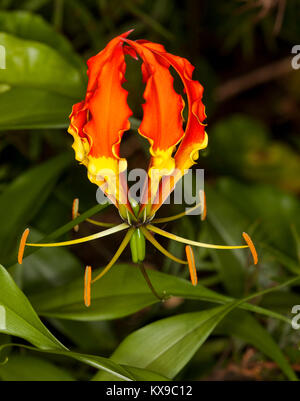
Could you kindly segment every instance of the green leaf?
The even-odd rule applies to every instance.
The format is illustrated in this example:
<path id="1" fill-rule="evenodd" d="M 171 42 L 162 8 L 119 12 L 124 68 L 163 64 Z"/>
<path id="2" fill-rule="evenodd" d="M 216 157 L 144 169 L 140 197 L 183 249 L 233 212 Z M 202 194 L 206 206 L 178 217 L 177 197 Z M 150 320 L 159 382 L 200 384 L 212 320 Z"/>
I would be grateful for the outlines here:
<path id="1" fill-rule="evenodd" d="M 140 271 L 135 265 L 116 265 L 102 278 L 93 284 L 91 290 L 91 307 L 85 308 L 83 300 L 83 278 L 75 280 L 66 285 L 53 289 L 32 295 L 30 299 L 39 314 L 43 316 L 66 319 L 88 321 L 114 319 L 129 315 L 155 303 L 159 302 L 149 289 Z M 175 296 L 221 304 L 232 301 L 232 298 L 224 296 L 204 287 L 200 284 L 194 286 L 188 281 L 172 275 L 165 274 L 152 270 L 148 270 L 147 272 L 154 287 L 159 294 L 166 296 Z M 245 303 L 240 306 L 251 311 L 261 313 L 284 321 L 288 321 L 285 317 L 255 305 Z"/>
<path id="2" fill-rule="evenodd" d="M 0 119 L 0 130 L 32 128 L 53 128 L 68 126 L 68 118 L 73 104 L 77 102 L 84 95 L 85 85 L 82 64 L 77 56 L 73 52 L 68 42 L 58 34 L 41 18 L 25 12 L 0 12 L 0 42 L 5 50 L 5 69 L 0 69 L 0 107 L 2 111 Z"/>
<path id="3" fill-rule="evenodd" d="M 58 52 L 44 44 L 36 42 L 20 39 L 12 35 L 5 33 L 0 33 L 0 42 L 6 50 L 6 68 L 0 71 L 1 82 L 14 88 L 21 87 L 25 87 L 42 89 L 51 93 L 62 95 L 72 98 L 80 96 L 83 88 L 79 71 L 67 62 Z"/>
<path id="4" fill-rule="evenodd" d="M 106 358 L 78 353 L 69 351 L 50 333 L 40 320 L 26 297 L 16 285 L 7 271 L 0 264 L 0 286 L 2 289 L 0 295 L 0 333 L 12 335 L 20 337 L 35 345 L 39 349 L 20 345 L 32 350 L 70 357 L 79 361 L 85 363 L 98 369 L 102 369 L 114 375 L 123 380 L 136 380 L 135 375 L 130 373 L 127 369 L 122 367 L 110 360 Z M 10 343 L 0 346 L 0 352 L 7 347 L 15 345 Z M 146 381 L 147 373 L 144 378 L 142 370 L 139 373 L 139 380 L 142 376 Z"/>
<path id="5" fill-rule="evenodd" d="M 70 163 L 71 159 L 68 154 L 63 154 L 33 168 L 28 170 L 13 181 L 4 192 L 0 196 L 0 221 L 6 221 L 0 227 L 0 244 L 1 242 L 0 259 L 5 262 L 8 258 L 8 263 L 13 260 L 12 249 L 17 246 L 16 240 L 39 209 L 52 190 L 55 182 L 65 167 Z M 6 218 L 9 213 L 9 219 Z"/>
<path id="6" fill-rule="evenodd" d="M 70 373 L 66 370 L 61 368 L 46 360 L 32 355 L 26 355 L 16 354 L 8 357 L 8 361 L 4 364 L 0 364 L 0 378 L 4 381 L 73 381 L 74 379 Z"/>
<path id="7" fill-rule="evenodd" d="M 84 64 L 74 51 L 69 41 L 63 36 L 53 29 L 51 25 L 40 16 L 26 11 L 0 11 L 0 26 L 2 31 L 26 40 L 34 41 L 46 44 L 53 49 L 59 52 L 67 60 L 71 61 L 74 66 L 78 68 L 84 68 Z"/>
<path id="8" fill-rule="evenodd" d="M 36 129 L 51 128 L 66 128 L 68 125 L 68 115 L 70 114 L 73 104 L 76 103 L 76 99 L 72 100 L 71 98 L 36 88 L 17 88 L 9 87 L 10 89 L 1 93 L 1 86 L 0 88 L 0 103 L 1 109 L 0 126 L 0 130 Z M 0 80 L 1 78 L 1 70 L 0 71 Z"/>
<path id="9" fill-rule="evenodd" d="M 110 353 L 115 349 L 119 342 L 113 326 L 109 321 L 91 321 L 89 322 L 47 318 L 47 320 L 56 330 L 73 343 L 76 348 L 85 353 L 94 354 Z M 102 341 L 98 341 L 100 337 Z"/>
<path id="10" fill-rule="evenodd" d="M 251 295 L 245 298 L 235 302 L 230 302 L 223 306 L 216 307 L 204 311 L 188 313 L 174 316 L 154 322 L 138 330 L 126 337 L 113 354 L 111 359 L 118 363 L 134 365 L 140 367 L 156 371 L 158 373 L 171 378 L 175 377 L 180 371 L 191 359 L 204 342 L 220 322 L 232 311 L 238 306 L 244 302 L 273 291 L 272 288 Z M 267 343 L 268 349 L 276 359 L 279 365 L 289 378 L 295 379 L 295 375 L 276 344 L 268 339 Z M 94 380 L 106 380 L 110 379 L 106 375 L 99 372 L 94 378 Z M 299 276 L 291 281 L 291 279 L 288 284 L 299 280 Z"/>
<path id="11" fill-rule="evenodd" d="M 26 297 L 16 285 L 9 274 L 4 267 L 0 265 L 0 285 L 1 289 L 0 296 L 0 332 L 3 333 L 20 337 L 41 348 L 64 349 L 64 347 L 48 330 L 42 323 Z"/>
<path id="12" fill-rule="evenodd" d="M 132 365 L 154 371 L 170 378 L 174 378 L 180 371 L 190 360 L 198 349 L 206 340 L 213 330 L 229 311 L 236 306 L 234 302 L 230 304 L 195 313 L 182 314 L 157 321 L 142 328 L 131 334 L 124 340 L 110 358 L 116 362 Z M 99 373 L 94 377 L 94 380 L 108 380 L 107 375 Z"/>

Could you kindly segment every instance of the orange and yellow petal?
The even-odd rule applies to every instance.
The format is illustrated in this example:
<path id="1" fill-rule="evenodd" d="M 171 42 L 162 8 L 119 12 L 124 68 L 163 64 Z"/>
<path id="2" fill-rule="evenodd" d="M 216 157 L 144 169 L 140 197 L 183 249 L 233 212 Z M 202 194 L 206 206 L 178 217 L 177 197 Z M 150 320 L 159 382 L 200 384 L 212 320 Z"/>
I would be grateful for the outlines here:
<path id="1" fill-rule="evenodd" d="M 127 163 L 125 159 L 120 158 L 119 151 L 120 143 L 124 132 L 130 128 L 129 116 L 133 115 L 127 103 L 127 92 L 122 86 L 125 80 L 124 76 L 126 67 L 123 49 L 123 39 L 130 33 L 128 32 L 111 40 L 101 52 L 88 60 L 88 74 L 89 80 L 85 100 L 74 105 L 70 118 L 71 123 L 68 131 L 74 138 L 73 146 L 76 159 L 87 167 L 89 180 L 102 188 L 104 184 L 106 194 L 115 198 L 115 203 L 119 202 L 120 192 L 116 185 L 119 181 L 118 174 L 126 169 Z"/>
<path id="2" fill-rule="evenodd" d="M 169 194 L 174 188 L 176 184 L 187 170 L 195 163 L 199 156 L 199 151 L 207 146 L 208 139 L 203 122 L 206 119 L 205 108 L 202 101 L 203 91 L 202 85 L 197 81 L 192 79 L 193 72 L 194 68 L 190 62 L 184 58 L 167 53 L 162 45 L 142 40 L 144 41 L 137 41 L 154 54 L 157 60 L 168 69 L 172 66 L 178 74 L 182 81 L 188 102 L 188 118 L 185 131 L 184 136 L 179 140 L 180 144 L 171 162 L 175 162 L 175 168 L 172 176 L 167 179 L 164 184 L 160 183 L 159 196 L 159 205 L 154 205 L 153 209 L 157 209 L 165 200 Z"/>
<path id="3" fill-rule="evenodd" d="M 179 75 L 184 85 L 185 92 L 188 100 L 188 118 L 184 137 L 175 155 L 176 167 L 182 170 L 190 168 L 199 157 L 199 150 L 204 149 L 207 145 L 208 139 L 203 122 L 206 118 L 205 107 L 202 101 L 203 91 L 203 87 L 199 82 L 192 79 L 194 68 L 190 62 L 186 59 L 166 52 L 159 55 L 169 62 Z"/>
<path id="4" fill-rule="evenodd" d="M 190 168 L 198 158 L 198 151 L 205 148 L 207 145 L 207 136 L 205 132 L 205 124 L 202 124 L 206 117 L 205 107 L 202 101 L 203 91 L 202 85 L 197 81 L 192 79 L 194 67 L 187 59 L 166 52 L 162 46 L 148 41 L 143 41 L 143 46 L 153 51 L 158 59 L 163 59 L 166 65 L 172 66 L 181 78 L 188 101 L 188 118 L 184 137 L 176 153 L 175 160 L 177 159 L 176 167 L 179 168 Z M 183 159 L 187 159 L 187 163 L 183 163 Z"/>

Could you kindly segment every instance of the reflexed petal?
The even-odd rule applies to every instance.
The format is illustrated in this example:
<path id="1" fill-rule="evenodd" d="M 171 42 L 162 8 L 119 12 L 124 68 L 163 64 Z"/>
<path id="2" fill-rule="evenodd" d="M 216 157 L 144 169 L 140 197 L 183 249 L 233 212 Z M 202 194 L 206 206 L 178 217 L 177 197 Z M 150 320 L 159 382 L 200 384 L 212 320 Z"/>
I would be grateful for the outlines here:
<path id="1" fill-rule="evenodd" d="M 188 101 L 189 112 L 185 135 L 175 155 L 176 167 L 182 170 L 190 168 L 198 158 L 198 151 L 205 148 L 207 145 L 207 136 L 205 132 L 205 126 L 202 122 L 206 119 L 205 108 L 202 102 L 203 88 L 199 82 L 192 79 L 194 68 L 190 62 L 186 59 L 169 53 L 157 50 L 159 47 L 153 43 L 144 41 L 144 46 L 150 48 L 173 67 L 179 75 L 184 85 Z"/>
<path id="2" fill-rule="evenodd" d="M 199 150 L 204 149 L 207 145 L 208 136 L 205 132 L 205 126 L 203 122 L 206 117 L 205 108 L 202 102 L 203 88 L 199 82 L 192 79 L 192 76 L 194 68 L 190 62 L 184 58 L 167 53 L 162 46 L 152 42 L 142 41 L 143 46 L 147 48 L 156 54 L 156 59 L 168 66 L 172 66 L 178 74 L 183 82 L 188 101 L 188 118 L 185 133 L 174 157 L 175 163 L 175 169 L 172 176 L 165 180 L 164 183 L 160 183 L 159 193 L 155 201 L 157 205 L 154 205 L 153 210 L 157 210 L 166 199 L 184 173 L 195 163 L 199 156 Z"/>

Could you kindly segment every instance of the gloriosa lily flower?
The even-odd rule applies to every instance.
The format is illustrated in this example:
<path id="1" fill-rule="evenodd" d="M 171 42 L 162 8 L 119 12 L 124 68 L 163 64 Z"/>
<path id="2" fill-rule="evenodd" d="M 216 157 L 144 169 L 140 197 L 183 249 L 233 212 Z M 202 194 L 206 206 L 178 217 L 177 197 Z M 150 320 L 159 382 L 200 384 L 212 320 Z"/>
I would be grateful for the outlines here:
<path id="1" fill-rule="evenodd" d="M 116 226 L 87 219 L 92 224 L 108 228 L 90 236 L 58 243 L 26 243 L 29 229 L 26 229 L 21 240 L 18 259 L 21 264 L 25 246 L 52 247 L 76 244 L 100 238 L 123 230 L 127 232 L 119 248 L 107 266 L 93 280 L 90 266 L 86 267 L 84 297 L 86 306 L 90 305 L 90 285 L 101 277 L 112 267 L 128 244 L 130 243 L 133 262 L 138 263 L 152 291 L 158 296 L 152 286 L 142 264 L 145 257 L 145 238 L 166 256 L 178 262 L 189 266 L 192 283 L 197 285 L 197 277 L 193 252 L 191 246 L 219 249 L 229 249 L 250 248 L 256 265 L 257 255 L 253 244 L 248 234 L 242 233 L 247 244 L 231 246 L 207 244 L 186 239 L 160 229 L 156 224 L 168 222 L 184 216 L 186 212 L 167 218 L 155 218 L 155 214 L 187 170 L 195 163 L 199 156 L 199 151 L 207 146 L 207 136 L 203 122 L 206 117 L 202 100 L 203 88 L 199 82 L 192 79 L 194 67 L 184 58 L 168 53 L 162 45 L 144 40 L 131 41 L 128 37 L 130 31 L 111 40 L 103 50 L 88 60 L 88 84 L 85 99 L 74 105 L 70 117 L 71 122 L 68 131 L 74 138 L 73 146 L 76 159 L 86 166 L 89 180 L 98 185 L 117 208 L 123 222 Z M 151 158 L 148 173 L 148 181 L 140 203 L 129 199 L 127 185 L 124 173 L 127 168 L 127 160 L 120 157 L 120 143 L 124 132 L 130 129 L 129 117 L 133 115 L 127 103 L 127 92 L 123 87 L 126 66 L 125 55 L 142 60 L 142 74 L 145 85 L 143 111 L 143 117 L 138 132 L 149 141 Z M 187 260 L 182 260 L 169 253 L 156 239 L 152 233 L 186 244 L 186 252 Z M 174 69 L 182 81 L 188 104 L 188 117 L 184 131 L 182 114 L 185 106 L 183 98 L 174 89 L 170 66 Z M 203 191 L 201 205 L 197 204 L 191 211 L 202 205 L 202 221 L 206 215 L 205 195 Z M 78 216 L 79 201 L 75 199 L 73 206 L 73 219 Z"/>

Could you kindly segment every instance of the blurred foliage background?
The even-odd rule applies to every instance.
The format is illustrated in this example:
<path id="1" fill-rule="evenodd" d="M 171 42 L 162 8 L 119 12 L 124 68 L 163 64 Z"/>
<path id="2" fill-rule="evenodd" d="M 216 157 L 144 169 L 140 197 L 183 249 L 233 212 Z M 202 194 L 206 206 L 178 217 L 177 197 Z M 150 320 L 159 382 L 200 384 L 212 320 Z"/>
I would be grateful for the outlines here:
<path id="1" fill-rule="evenodd" d="M 40 353 L 22 348 L 4 347 L 0 355 L 9 357 L 5 365 L 0 365 L 0 379 L 5 380 L 105 380 L 108 376 L 95 370 L 100 367 L 146 380 L 164 377 L 182 380 L 270 380 L 295 379 L 300 369 L 299 332 L 286 321 L 292 317 L 292 307 L 300 303 L 299 285 L 295 283 L 255 299 L 252 304 L 281 315 L 271 317 L 271 313 L 251 313 L 238 308 L 231 312 L 215 305 L 273 287 L 299 275 L 300 245 L 300 139 L 299 134 L 300 74 L 291 67 L 292 47 L 300 41 L 300 0 L 199 0 L 54 0 L 1 0 L 0 5 L 0 45 L 6 49 L 6 68 L 0 71 L 0 260 L 33 305 L 35 313 L 3 269 L 1 276 L 1 288 L 8 288 L 2 302 L 10 308 L 13 329 L 1 328 L 0 345 L 15 342 L 25 345 L 29 343 L 50 353 Z M 109 261 L 121 237 L 105 239 L 66 249 L 40 250 L 26 257 L 21 268 L 16 264 L 16 253 L 20 236 L 26 226 L 31 226 L 31 238 L 36 241 L 69 222 L 72 200 L 78 196 L 82 213 L 94 206 L 96 187 L 87 180 L 85 168 L 74 161 L 71 136 L 66 133 L 71 106 L 84 97 L 86 82 L 86 60 L 101 50 L 112 37 L 133 28 L 133 39 L 143 38 L 164 44 L 168 51 L 187 58 L 196 66 L 194 77 L 203 84 L 208 126 L 209 146 L 199 159 L 198 167 L 205 169 L 208 218 L 203 224 L 195 215 L 168 225 L 169 231 L 197 240 L 227 244 L 240 243 L 241 232 L 248 231 L 257 246 L 260 262 L 255 268 L 245 252 L 195 250 L 200 286 L 196 291 L 186 280 L 189 272 L 174 262 L 165 259 L 149 245 L 146 265 L 157 288 L 178 296 L 158 304 L 130 261 L 129 252 L 123 254 L 121 262 L 94 289 L 91 309 L 87 310 L 83 304 L 81 287 L 84 266 L 102 267 Z M 147 167 L 147 150 L 134 129 L 124 136 L 121 153 L 130 160 L 130 167 Z M 137 119 L 143 118 L 141 106 L 143 86 L 137 66 L 129 62 L 126 87 L 130 89 L 129 103 Z M 15 320 L 17 313 L 24 319 L 30 321 L 43 338 L 27 332 L 23 322 L 17 330 Z M 101 211 L 101 220 L 119 221 L 113 206 Z M 183 257 L 183 246 L 162 241 L 176 256 Z M 80 236 L 95 232 L 86 222 L 80 225 Z M 64 356 L 58 340 L 75 353 L 70 359 Z M 68 238 L 78 235 L 64 229 L 53 235 Z M 181 209 L 165 206 L 159 214 L 168 215 Z M 48 337 L 43 322 L 59 340 Z M 131 365 L 126 374 L 118 371 L 123 365 Z M 85 354 L 104 357 L 92 362 Z M 114 352 L 112 360 L 121 365 L 111 366 L 109 357 Z M 57 354 L 48 350 L 58 348 Z M 186 328 L 194 327 L 192 334 Z"/>

